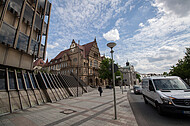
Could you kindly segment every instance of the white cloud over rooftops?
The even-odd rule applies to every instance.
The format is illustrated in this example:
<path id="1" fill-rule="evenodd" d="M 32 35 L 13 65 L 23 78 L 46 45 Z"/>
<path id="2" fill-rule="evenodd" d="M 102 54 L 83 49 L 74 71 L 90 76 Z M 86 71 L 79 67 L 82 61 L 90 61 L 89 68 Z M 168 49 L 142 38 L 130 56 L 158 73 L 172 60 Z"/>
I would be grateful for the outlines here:
<path id="1" fill-rule="evenodd" d="M 50 45 L 52 44 L 48 44 L 47 47 L 52 49 L 59 46 L 59 44 L 57 43 L 53 43 L 55 44 Z"/>
<path id="2" fill-rule="evenodd" d="M 108 32 L 103 34 L 103 37 L 108 41 L 115 41 L 120 39 L 119 33 L 117 29 L 113 29 L 109 31 Z"/>

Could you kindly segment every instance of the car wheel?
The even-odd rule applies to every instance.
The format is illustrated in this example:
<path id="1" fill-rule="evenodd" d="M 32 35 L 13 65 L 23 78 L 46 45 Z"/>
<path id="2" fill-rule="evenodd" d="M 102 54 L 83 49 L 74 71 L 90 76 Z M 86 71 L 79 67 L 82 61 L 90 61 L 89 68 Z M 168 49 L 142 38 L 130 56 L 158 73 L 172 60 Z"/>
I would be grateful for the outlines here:
<path id="1" fill-rule="evenodd" d="M 143 94 L 143 96 L 145 104 L 148 104 L 148 102 L 145 97 Z"/>
<path id="2" fill-rule="evenodd" d="M 161 107 L 158 102 L 157 104 L 156 102 L 156 109 L 159 115 L 163 115 L 163 112 Z"/>

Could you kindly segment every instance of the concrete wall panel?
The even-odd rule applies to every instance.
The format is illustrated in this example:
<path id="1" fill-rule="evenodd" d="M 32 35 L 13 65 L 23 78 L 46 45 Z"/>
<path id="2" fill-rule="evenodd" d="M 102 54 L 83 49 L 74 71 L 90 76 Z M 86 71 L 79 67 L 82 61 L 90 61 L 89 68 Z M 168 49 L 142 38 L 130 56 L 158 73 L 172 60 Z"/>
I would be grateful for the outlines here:
<path id="1" fill-rule="evenodd" d="M 23 91 L 20 91 L 21 101 L 22 101 L 23 109 L 29 108 L 30 106 L 27 94 L 25 90 L 21 90 Z"/>
<path id="2" fill-rule="evenodd" d="M 6 59 L 5 65 L 16 67 L 19 67 L 20 59 L 21 55 L 20 52 L 19 52 L 16 50 L 9 48 L 7 56 L 7 61 Z"/>
<path id="3" fill-rule="evenodd" d="M 28 94 L 30 99 L 31 105 L 33 106 L 37 105 L 37 103 L 36 99 L 34 95 L 34 92 L 32 90 L 28 90 Z"/>
<path id="4" fill-rule="evenodd" d="M 32 56 L 26 55 L 28 54 L 23 54 L 22 57 L 21 62 L 21 66 L 19 67 L 27 69 L 32 69 L 33 66 L 30 66 L 34 64 L 30 64 L 34 61 L 33 60 Z"/>
<path id="5" fill-rule="evenodd" d="M 1 56 L 0 60 L 0 64 L 4 64 L 3 63 L 5 57 L 6 47 L 0 44 L 0 58 Z"/>
<path id="6" fill-rule="evenodd" d="M 9 103 L 8 92 L 0 92 L 0 114 L 7 113 L 11 112 L 10 111 Z"/>
<path id="7" fill-rule="evenodd" d="M 59 96 L 57 95 L 57 91 L 54 89 L 52 89 L 52 91 L 57 100 L 59 100 Z"/>
<path id="8" fill-rule="evenodd" d="M 13 111 L 21 109 L 21 106 L 18 93 L 17 91 L 10 91 L 10 96 L 11 100 L 12 110 Z"/>
<path id="9" fill-rule="evenodd" d="M 41 96 L 39 90 L 34 90 L 35 93 L 39 104 L 43 104 L 43 101 Z"/>
<path id="10" fill-rule="evenodd" d="M 48 102 L 48 97 L 46 97 L 45 92 L 44 94 L 43 90 L 40 89 L 42 97 L 43 97 L 45 103 Z"/>

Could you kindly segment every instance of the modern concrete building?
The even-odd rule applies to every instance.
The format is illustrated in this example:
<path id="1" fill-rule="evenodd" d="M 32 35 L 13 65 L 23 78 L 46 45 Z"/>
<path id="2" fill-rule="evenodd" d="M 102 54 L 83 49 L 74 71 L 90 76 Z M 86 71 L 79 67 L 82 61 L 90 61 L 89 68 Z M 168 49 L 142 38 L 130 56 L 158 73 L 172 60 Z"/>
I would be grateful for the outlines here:
<path id="1" fill-rule="evenodd" d="M 71 72 L 76 75 L 78 75 L 80 79 L 81 79 L 87 84 L 92 86 L 105 85 L 105 81 L 101 80 L 99 77 L 98 71 L 102 58 L 100 55 L 99 49 L 95 37 L 94 41 L 91 42 L 83 45 L 81 45 L 77 43 L 73 40 L 72 41 L 69 49 L 65 50 L 61 52 L 47 64 L 46 64 L 44 69 L 47 69 L 52 73 L 58 74 L 59 73 L 66 75 L 70 75 Z"/>
<path id="2" fill-rule="evenodd" d="M 133 65 L 131 65 L 127 60 L 126 65 L 127 66 L 121 67 L 119 69 L 123 75 L 123 81 L 124 85 L 131 85 L 132 86 L 137 84 L 138 83 L 136 77 L 136 72 Z"/>
<path id="3" fill-rule="evenodd" d="M 85 92 L 89 91 L 91 89 L 80 80 L 72 76 L 61 75 L 55 75 L 41 72 L 35 73 L 31 70 L 33 70 L 33 62 L 36 58 L 36 64 L 41 65 L 46 53 L 47 41 L 50 18 L 51 10 L 51 3 L 47 0 L 0 0 L 0 65 L 0 115 L 7 113 L 11 113 L 15 111 L 25 109 L 48 102 L 55 102 L 61 100 L 70 96 L 78 96 Z"/>
<path id="4" fill-rule="evenodd" d="M 33 60 L 39 58 L 45 58 L 47 43 L 47 39 L 49 26 L 51 9 L 51 4 L 47 1 L 49 0 L 1 0 L 0 5 L 0 14 L 1 12 L 0 23 L 0 63 L 1 67 L 8 67 L 19 68 L 28 70 L 32 70 L 33 66 Z"/>

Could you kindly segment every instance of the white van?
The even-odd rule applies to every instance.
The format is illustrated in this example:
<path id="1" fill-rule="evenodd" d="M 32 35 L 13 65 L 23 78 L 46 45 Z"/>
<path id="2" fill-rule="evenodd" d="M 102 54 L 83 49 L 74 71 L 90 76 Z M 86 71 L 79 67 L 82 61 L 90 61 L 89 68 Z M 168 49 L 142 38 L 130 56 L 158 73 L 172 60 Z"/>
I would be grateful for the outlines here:
<path id="1" fill-rule="evenodd" d="M 143 78 L 142 81 L 142 93 L 146 104 L 149 103 L 156 107 L 159 114 L 161 114 L 164 112 L 171 112 L 185 114 L 190 114 L 190 87 L 183 81 L 178 77 L 176 76 L 170 76 L 166 77 L 153 77 Z"/>

